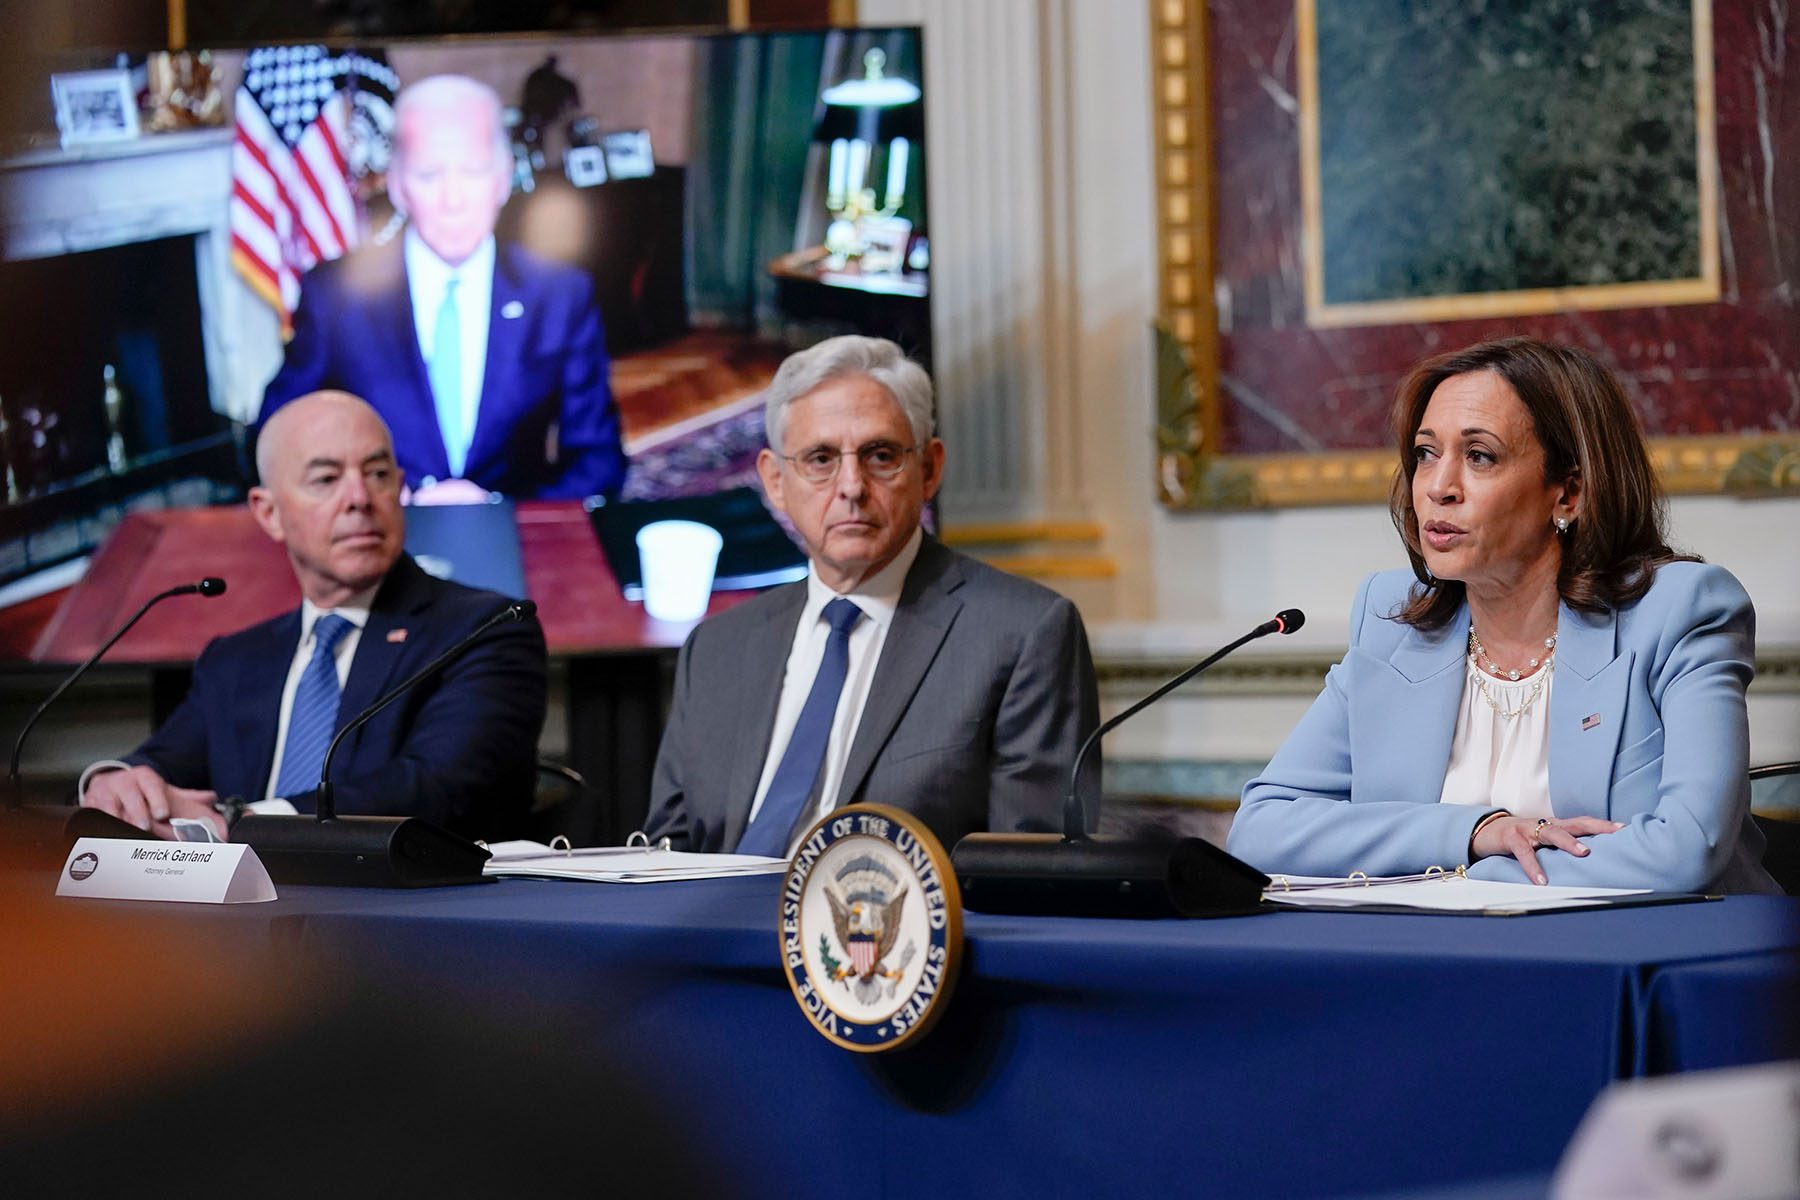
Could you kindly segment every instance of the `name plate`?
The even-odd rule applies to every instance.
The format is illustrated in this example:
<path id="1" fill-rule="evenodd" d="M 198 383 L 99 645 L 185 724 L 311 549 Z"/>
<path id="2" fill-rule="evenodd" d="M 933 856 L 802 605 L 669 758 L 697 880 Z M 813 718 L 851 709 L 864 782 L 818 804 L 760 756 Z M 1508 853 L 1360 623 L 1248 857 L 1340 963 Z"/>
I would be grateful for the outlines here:
<path id="1" fill-rule="evenodd" d="M 83 837 L 74 844 L 60 876 L 56 895 L 105 899 L 221 903 L 262 902 L 276 899 L 276 891 L 265 868 L 251 846 L 225 843 L 193 843 L 110 839 Z"/>

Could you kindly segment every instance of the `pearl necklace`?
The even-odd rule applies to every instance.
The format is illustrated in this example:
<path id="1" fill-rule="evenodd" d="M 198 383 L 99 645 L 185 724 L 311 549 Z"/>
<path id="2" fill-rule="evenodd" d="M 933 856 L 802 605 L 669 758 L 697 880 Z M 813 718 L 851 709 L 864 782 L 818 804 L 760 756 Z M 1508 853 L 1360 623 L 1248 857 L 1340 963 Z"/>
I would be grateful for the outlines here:
<path id="1" fill-rule="evenodd" d="M 1495 699 L 1487 685 L 1484 671 L 1516 682 L 1523 674 L 1517 670 L 1502 670 L 1487 653 L 1471 624 L 1469 634 L 1470 647 L 1469 658 L 1475 669 L 1474 676 L 1477 688 L 1487 705 L 1504 720 L 1511 720 L 1528 712 L 1542 693 L 1553 663 L 1556 640 L 1555 633 L 1544 640 L 1545 652 L 1542 658 L 1532 658 L 1526 672 L 1538 671 L 1526 695 L 1516 708 L 1508 708 Z"/>
<path id="2" fill-rule="evenodd" d="M 1555 632 L 1544 640 L 1545 654 L 1540 658 L 1532 658 L 1524 671 L 1503 669 L 1489 656 L 1478 636 L 1475 627 L 1471 624 L 1469 631 L 1469 641 L 1471 653 L 1486 670 L 1497 678 L 1504 678 L 1514 682 L 1535 670 L 1544 662 L 1553 656 L 1557 638 Z"/>

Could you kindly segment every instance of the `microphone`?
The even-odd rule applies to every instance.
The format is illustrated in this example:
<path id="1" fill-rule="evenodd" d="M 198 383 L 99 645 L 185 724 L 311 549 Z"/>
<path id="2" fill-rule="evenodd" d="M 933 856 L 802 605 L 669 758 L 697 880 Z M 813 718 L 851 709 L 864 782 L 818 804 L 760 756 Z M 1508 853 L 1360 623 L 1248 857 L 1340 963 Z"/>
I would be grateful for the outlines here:
<path id="1" fill-rule="evenodd" d="M 522 621 L 535 615 L 537 607 L 530 599 L 511 603 L 488 618 L 450 648 L 367 707 L 341 729 L 329 744 L 321 765 L 321 779 L 315 794 L 317 821 L 324 822 L 335 820 L 335 808 L 330 779 L 330 770 L 336 751 L 346 737 L 420 682 L 434 674 L 465 651 L 490 629 L 505 620 Z"/>
<path id="2" fill-rule="evenodd" d="M 29 734 L 46 711 L 156 605 L 175 596 L 196 594 L 211 598 L 222 594 L 228 589 L 225 580 L 210 576 L 197 582 L 171 587 L 151 597 L 74 671 L 70 673 L 32 713 L 15 739 L 8 766 L 6 810 L 10 813 L 29 812 L 27 819 L 39 825 L 36 838 L 27 833 L 24 837 L 45 854 L 59 847 L 64 850 L 82 836 L 142 839 L 153 835 L 100 810 L 62 805 L 24 805 L 21 772 L 22 753 Z M 62 828 L 53 831 L 52 822 Z"/>
<path id="3" fill-rule="evenodd" d="M 337 816 L 330 774 L 333 758 L 345 738 L 423 681 L 438 673 L 500 622 L 530 620 L 538 607 L 530 600 L 511 601 L 408 678 L 399 683 L 347 722 L 329 743 L 321 765 L 321 779 L 315 792 L 316 816 L 245 814 L 233 825 L 232 838 L 254 847 L 274 882 L 336 886 L 433 886 L 481 882 L 489 851 L 431 822 L 418 817 Z"/>
<path id="4" fill-rule="evenodd" d="M 1095 729 L 1075 755 L 1063 804 L 1063 834 L 976 833 L 961 838 L 951 856 L 967 908 L 986 912 L 1100 916 L 1225 915 L 1256 911 L 1268 877 L 1222 850 L 1198 838 L 1125 838 L 1088 835 L 1079 784 L 1083 767 L 1103 736 L 1249 642 L 1273 633 L 1291 634 L 1305 623 L 1304 613 L 1290 607 L 1173 678 Z"/>

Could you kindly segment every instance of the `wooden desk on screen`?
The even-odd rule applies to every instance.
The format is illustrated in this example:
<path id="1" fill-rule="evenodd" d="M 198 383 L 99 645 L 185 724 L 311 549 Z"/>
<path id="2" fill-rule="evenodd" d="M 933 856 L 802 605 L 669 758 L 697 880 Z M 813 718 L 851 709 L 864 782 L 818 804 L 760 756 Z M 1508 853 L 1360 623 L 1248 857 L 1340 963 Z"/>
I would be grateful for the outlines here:
<path id="1" fill-rule="evenodd" d="M 571 814 L 569 835 L 582 844 L 614 844 L 639 827 L 647 810 L 651 772 L 667 705 L 673 658 L 691 626 L 654 621 L 639 604 L 624 599 L 579 502 L 526 501 L 516 507 L 525 577 L 552 656 L 566 662 L 569 761 L 590 783 L 585 809 Z M 297 607 L 300 593 L 283 550 L 261 533 L 245 507 L 139 513 L 127 517 L 97 553 L 84 579 L 72 589 L 40 637 L 31 658 L 45 664 L 73 664 L 86 658 L 136 607 L 161 590 L 213 574 L 226 579 L 230 589 L 219 599 L 177 598 L 154 610 L 107 654 L 107 662 L 151 668 L 154 719 L 159 722 L 186 693 L 194 660 L 208 641 Z M 751 593 L 716 593 L 709 611 L 716 613 L 748 599 Z"/>

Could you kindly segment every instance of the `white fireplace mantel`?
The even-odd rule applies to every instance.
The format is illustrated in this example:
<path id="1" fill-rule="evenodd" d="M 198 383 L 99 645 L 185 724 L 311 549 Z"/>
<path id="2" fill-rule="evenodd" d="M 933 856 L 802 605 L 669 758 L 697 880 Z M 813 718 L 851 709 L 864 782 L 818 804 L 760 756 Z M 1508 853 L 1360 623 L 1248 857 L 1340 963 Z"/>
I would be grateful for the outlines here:
<path id="1" fill-rule="evenodd" d="M 39 260 L 173 237 L 193 236 L 203 342 L 212 408 L 243 419 L 227 401 L 232 370 L 230 323 L 221 319 L 236 292 L 229 264 L 228 208 L 231 185 L 231 130 L 209 129 L 142 136 L 128 141 L 28 152 L 0 162 L 0 240 L 9 261 Z"/>

